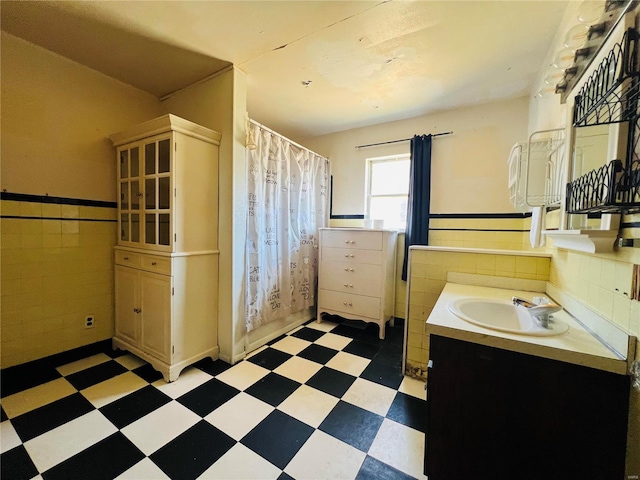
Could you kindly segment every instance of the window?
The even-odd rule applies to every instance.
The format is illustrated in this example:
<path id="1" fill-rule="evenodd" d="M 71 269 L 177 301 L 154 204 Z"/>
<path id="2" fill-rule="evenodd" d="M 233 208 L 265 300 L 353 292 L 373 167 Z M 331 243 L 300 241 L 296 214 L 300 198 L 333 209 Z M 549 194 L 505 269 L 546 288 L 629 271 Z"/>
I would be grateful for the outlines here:
<path id="1" fill-rule="evenodd" d="M 406 223 L 410 168 L 410 158 L 409 154 L 367 159 L 366 211 L 368 219 L 384 219 L 384 227 L 402 229 L 406 228 Z"/>

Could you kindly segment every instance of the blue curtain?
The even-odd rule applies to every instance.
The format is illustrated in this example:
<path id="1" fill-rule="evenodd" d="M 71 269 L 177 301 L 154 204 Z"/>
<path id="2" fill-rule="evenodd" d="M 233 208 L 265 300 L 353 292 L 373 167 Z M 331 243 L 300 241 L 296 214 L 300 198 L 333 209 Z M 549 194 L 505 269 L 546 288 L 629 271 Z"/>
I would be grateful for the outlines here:
<path id="1" fill-rule="evenodd" d="M 428 245 L 430 209 L 431 175 L 431 157 L 432 135 L 415 135 L 411 141 L 411 160 L 409 194 L 407 210 L 407 217 L 402 275 L 403 280 L 407 281 L 407 267 L 409 247 L 413 245 Z"/>

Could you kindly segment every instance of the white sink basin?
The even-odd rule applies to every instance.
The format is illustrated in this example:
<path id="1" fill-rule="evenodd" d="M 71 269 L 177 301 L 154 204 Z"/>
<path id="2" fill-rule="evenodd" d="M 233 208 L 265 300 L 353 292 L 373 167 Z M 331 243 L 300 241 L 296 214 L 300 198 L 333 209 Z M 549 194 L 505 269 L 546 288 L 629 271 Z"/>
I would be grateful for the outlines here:
<path id="1" fill-rule="evenodd" d="M 562 334 L 568 330 L 568 324 L 556 319 L 545 328 L 539 325 L 533 317 L 528 313 L 524 307 L 517 307 L 508 301 L 478 298 L 466 298 L 450 302 L 448 307 L 451 312 L 460 318 L 470 323 L 495 330 L 530 336 L 550 336 Z"/>

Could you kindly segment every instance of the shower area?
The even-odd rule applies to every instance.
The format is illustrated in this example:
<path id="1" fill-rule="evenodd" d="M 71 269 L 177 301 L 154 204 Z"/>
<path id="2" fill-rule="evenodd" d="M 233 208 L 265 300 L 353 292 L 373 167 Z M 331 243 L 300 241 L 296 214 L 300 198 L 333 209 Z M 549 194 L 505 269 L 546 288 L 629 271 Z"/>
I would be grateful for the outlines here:
<path id="1" fill-rule="evenodd" d="M 245 314 L 245 353 L 254 350 L 276 337 L 314 317 L 317 293 L 318 249 L 318 228 L 328 225 L 330 166 L 329 160 L 299 145 L 253 120 L 248 120 L 246 150 L 247 194 L 247 237 L 245 249 L 245 280 L 244 284 Z"/>

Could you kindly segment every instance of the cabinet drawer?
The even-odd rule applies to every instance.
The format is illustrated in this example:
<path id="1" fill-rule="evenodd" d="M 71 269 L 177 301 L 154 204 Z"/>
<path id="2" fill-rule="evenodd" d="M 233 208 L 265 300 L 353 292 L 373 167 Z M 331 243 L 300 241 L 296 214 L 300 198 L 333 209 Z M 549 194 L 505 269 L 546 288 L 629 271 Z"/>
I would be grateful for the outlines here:
<path id="1" fill-rule="evenodd" d="M 341 262 L 333 262 L 323 261 L 320 279 L 320 288 L 377 297 L 381 295 L 381 267 L 377 265 L 363 264 L 353 264 Z"/>
<path id="2" fill-rule="evenodd" d="M 380 299 L 372 297 L 345 293 L 322 289 L 319 289 L 319 311 L 325 309 L 333 311 L 348 313 L 352 315 L 378 319 L 380 316 Z"/>
<path id="3" fill-rule="evenodd" d="M 361 231 L 353 229 L 353 231 L 343 230 L 322 230 L 321 244 L 327 247 L 331 247 L 351 249 L 382 250 L 382 237 L 383 233 L 380 231 Z"/>
<path id="4" fill-rule="evenodd" d="M 322 261 L 326 261 L 360 263 L 380 265 L 382 264 L 382 250 L 357 250 L 346 248 L 342 248 L 322 247 L 321 254 Z"/>
<path id="5" fill-rule="evenodd" d="M 164 274 L 171 275 L 171 258 L 167 257 L 163 257 L 150 255 L 141 255 L 141 268 L 151 271 Z"/>
<path id="6" fill-rule="evenodd" d="M 120 265 L 132 267 L 140 267 L 141 263 L 141 256 L 140 254 L 122 251 L 115 250 L 115 263 Z"/>

